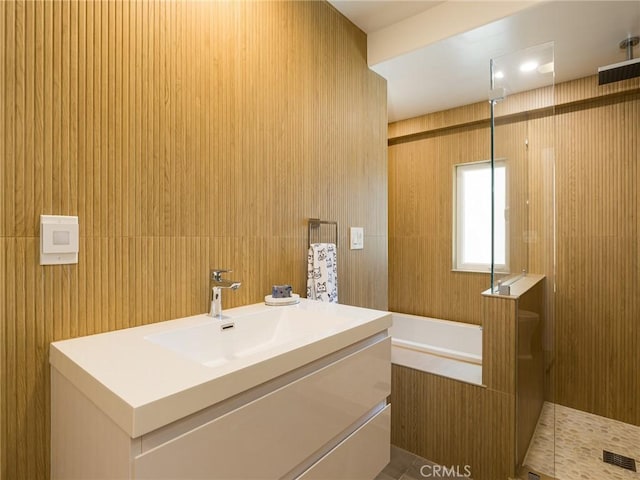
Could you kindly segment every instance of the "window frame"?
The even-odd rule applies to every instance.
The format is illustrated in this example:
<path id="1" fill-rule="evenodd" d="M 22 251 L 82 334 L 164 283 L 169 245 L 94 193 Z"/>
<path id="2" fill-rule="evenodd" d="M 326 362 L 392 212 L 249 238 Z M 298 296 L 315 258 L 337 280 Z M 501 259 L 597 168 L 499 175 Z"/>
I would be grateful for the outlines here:
<path id="1" fill-rule="evenodd" d="M 459 272 L 484 273 L 490 274 L 491 268 L 491 263 L 462 263 L 458 260 L 461 256 L 460 252 L 463 244 L 459 238 L 460 224 L 459 226 L 458 170 L 461 167 L 474 167 L 479 168 L 486 164 L 490 170 L 491 160 L 476 161 L 454 164 L 453 169 L 453 214 L 452 229 L 453 233 L 452 238 L 452 271 Z M 505 171 L 505 210 L 503 214 L 505 217 L 505 264 L 495 264 L 495 271 L 499 273 L 509 273 L 509 219 L 507 214 L 509 193 L 508 190 L 508 164 L 506 158 L 494 159 L 494 165 L 504 167 Z"/>

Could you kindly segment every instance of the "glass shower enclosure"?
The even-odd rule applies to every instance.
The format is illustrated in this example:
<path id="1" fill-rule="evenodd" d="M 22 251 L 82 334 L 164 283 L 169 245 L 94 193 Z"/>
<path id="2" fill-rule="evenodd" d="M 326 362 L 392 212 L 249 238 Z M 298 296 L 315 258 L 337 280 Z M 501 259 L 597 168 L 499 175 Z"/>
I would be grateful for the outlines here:
<path id="1" fill-rule="evenodd" d="M 489 100 L 491 111 L 491 255 L 490 290 L 492 294 L 511 298 L 516 306 L 515 322 L 515 404 L 514 473 L 519 478 L 525 479 L 554 477 L 553 337 L 555 264 L 555 237 L 554 78 L 554 43 L 546 43 L 491 59 Z"/>

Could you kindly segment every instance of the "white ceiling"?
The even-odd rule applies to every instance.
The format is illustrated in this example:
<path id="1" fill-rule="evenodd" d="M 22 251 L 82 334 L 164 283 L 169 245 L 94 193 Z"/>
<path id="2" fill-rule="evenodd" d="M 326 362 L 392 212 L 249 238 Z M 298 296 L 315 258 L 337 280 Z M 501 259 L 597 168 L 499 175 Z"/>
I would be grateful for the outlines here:
<path id="1" fill-rule="evenodd" d="M 617 47 L 620 41 L 630 35 L 640 35 L 640 0 L 614 1 L 475 2 L 391 1 L 330 1 L 341 12 L 368 35 L 370 67 L 388 80 L 388 115 L 391 122 L 488 99 L 489 81 L 489 60 L 536 45 L 554 41 L 556 83 L 595 74 L 598 67 L 626 60 L 625 52 Z M 469 12 L 468 16 L 477 19 L 475 27 L 460 30 L 474 24 L 461 21 L 462 14 L 452 15 L 456 12 Z M 422 44 L 416 47 L 416 30 Z M 635 57 L 640 56 L 640 48 L 636 48 Z M 392 46 L 396 53 L 389 53 Z"/>
<path id="2" fill-rule="evenodd" d="M 408 1 L 364 0 L 336 0 L 330 2 L 345 16 L 353 23 L 366 33 L 374 32 L 420 13 L 445 2 L 439 1 L 420 1 L 412 0 Z"/>

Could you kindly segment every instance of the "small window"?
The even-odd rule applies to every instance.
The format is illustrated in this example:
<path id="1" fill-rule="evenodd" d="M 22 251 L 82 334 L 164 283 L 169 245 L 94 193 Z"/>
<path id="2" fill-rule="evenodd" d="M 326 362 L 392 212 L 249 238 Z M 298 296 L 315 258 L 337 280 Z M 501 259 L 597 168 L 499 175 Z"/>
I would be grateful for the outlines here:
<path id="1" fill-rule="evenodd" d="M 454 229 L 454 270 L 489 272 L 491 264 L 491 163 L 487 161 L 456 165 L 454 175 L 454 210 L 455 214 Z M 497 271 L 506 271 L 508 258 L 507 245 L 507 232 L 505 215 L 506 201 L 506 164 L 504 160 L 495 161 L 494 191 L 495 195 L 495 267 Z"/>

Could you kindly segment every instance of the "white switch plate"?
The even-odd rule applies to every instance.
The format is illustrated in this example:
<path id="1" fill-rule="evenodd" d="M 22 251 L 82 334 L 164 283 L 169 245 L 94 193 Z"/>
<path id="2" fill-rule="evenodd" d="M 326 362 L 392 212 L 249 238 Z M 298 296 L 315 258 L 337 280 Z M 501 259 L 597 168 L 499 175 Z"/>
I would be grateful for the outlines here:
<path id="1" fill-rule="evenodd" d="M 350 250 L 360 249 L 364 249 L 364 231 L 363 227 L 350 227 Z"/>
<path id="2" fill-rule="evenodd" d="M 79 238 L 79 231 L 78 216 L 73 216 L 40 215 L 40 265 L 70 264 L 74 264 L 78 263 Z"/>

